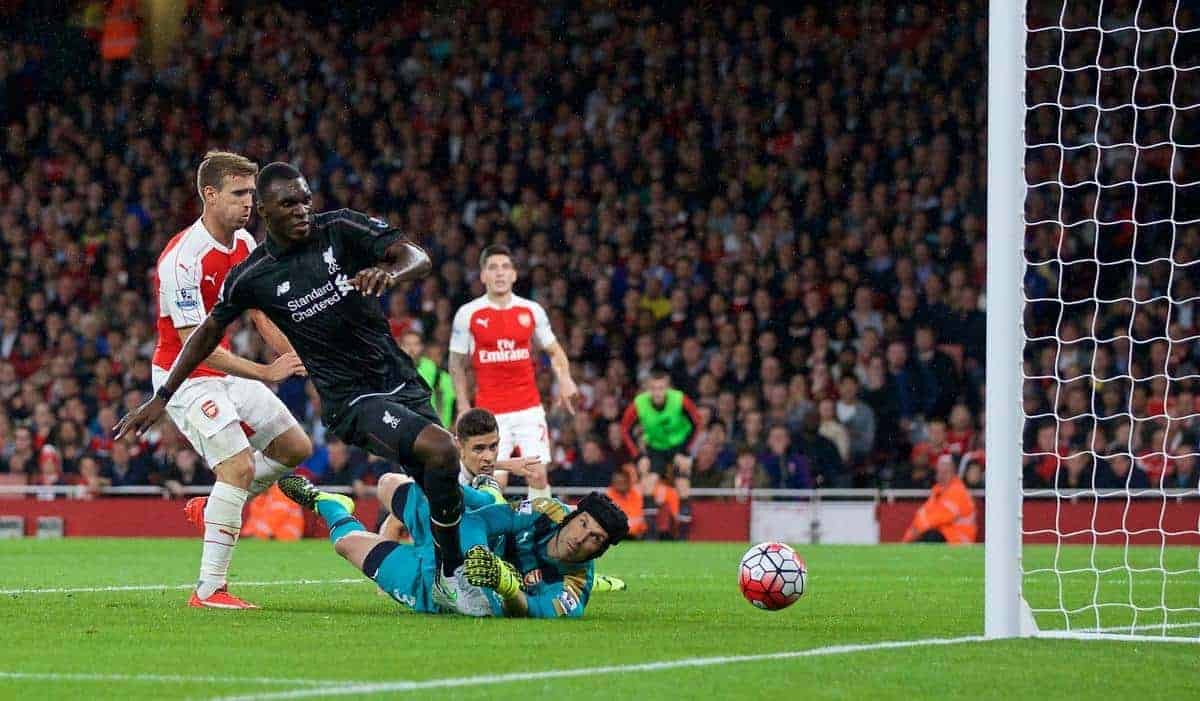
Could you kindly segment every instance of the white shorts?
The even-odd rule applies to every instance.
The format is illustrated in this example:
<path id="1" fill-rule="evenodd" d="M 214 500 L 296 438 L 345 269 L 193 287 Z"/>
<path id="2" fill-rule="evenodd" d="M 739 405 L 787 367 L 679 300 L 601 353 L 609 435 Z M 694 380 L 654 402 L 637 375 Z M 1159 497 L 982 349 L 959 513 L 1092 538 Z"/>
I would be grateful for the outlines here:
<path id="1" fill-rule="evenodd" d="M 264 451 L 273 440 L 298 423 L 281 400 L 261 382 L 231 376 L 187 378 L 165 407 L 171 419 L 209 466 L 213 467 L 248 448 Z M 152 370 L 152 382 L 156 390 L 166 380 L 168 373 L 155 365 Z"/>
<path id="2" fill-rule="evenodd" d="M 521 457 L 538 457 L 544 464 L 551 460 L 551 450 L 547 423 L 544 408 L 539 405 L 525 410 L 495 415 L 499 430 L 499 443 L 497 461 L 512 458 L 515 448 L 519 448 Z"/>

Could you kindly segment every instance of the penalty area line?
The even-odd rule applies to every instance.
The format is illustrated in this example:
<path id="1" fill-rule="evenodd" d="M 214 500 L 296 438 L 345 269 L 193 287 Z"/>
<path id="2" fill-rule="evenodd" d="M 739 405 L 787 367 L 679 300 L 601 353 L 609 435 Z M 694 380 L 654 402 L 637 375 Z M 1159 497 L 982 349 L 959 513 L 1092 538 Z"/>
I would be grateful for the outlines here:
<path id="1" fill-rule="evenodd" d="M 0 589 L 0 595 L 13 596 L 43 594 L 64 594 L 87 593 L 189 590 L 195 587 L 194 583 L 184 584 L 120 585 L 84 587 L 12 589 Z M 370 581 L 360 577 L 354 578 L 319 580 L 304 579 L 292 580 L 252 581 L 245 582 L 239 581 L 229 582 L 235 587 L 307 586 L 359 584 Z"/>
<path id="2" fill-rule="evenodd" d="M 792 651 L 745 655 L 689 658 L 646 663 L 602 666 L 597 667 L 446 678 L 421 681 L 403 681 L 357 684 L 338 687 L 309 688 L 220 698 L 216 701 L 266 701 L 270 700 L 405 692 L 432 689 L 468 687 L 517 682 L 655 671 L 716 666 L 740 663 L 824 656 L 916 647 L 952 645 L 985 641 L 984 636 L 967 636 L 955 638 L 938 638 L 858 644 L 839 645 Z"/>

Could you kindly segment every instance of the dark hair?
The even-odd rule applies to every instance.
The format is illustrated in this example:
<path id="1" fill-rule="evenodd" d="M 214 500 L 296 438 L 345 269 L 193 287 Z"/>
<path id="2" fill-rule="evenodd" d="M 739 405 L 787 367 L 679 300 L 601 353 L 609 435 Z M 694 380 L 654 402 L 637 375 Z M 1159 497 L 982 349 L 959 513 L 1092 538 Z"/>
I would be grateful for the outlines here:
<path id="1" fill-rule="evenodd" d="M 272 162 L 263 168 L 258 174 L 256 182 L 256 188 L 260 197 L 263 192 L 275 182 L 279 181 L 292 180 L 303 177 L 300 172 L 295 166 L 285 162 Z"/>
<path id="2" fill-rule="evenodd" d="M 498 432 L 498 425 L 493 414 L 485 409 L 472 408 L 459 417 L 455 425 L 455 432 L 458 438 L 463 441 L 475 437 L 485 435 L 489 433 Z"/>
<path id="3" fill-rule="evenodd" d="M 669 379 L 669 373 L 666 368 L 660 365 L 656 365 L 650 370 L 649 379 Z"/>
<path id="4" fill-rule="evenodd" d="M 598 492 L 593 492 L 582 498 L 575 509 L 568 517 L 561 522 L 560 528 L 565 528 L 570 521 L 581 514 L 586 513 L 593 517 L 608 535 L 606 542 L 590 559 L 595 559 L 604 554 L 609 547 L 618 543 L 627 536 L 629 532 L 628 519 L 624 512 L 605 494 Z"/>
<path id="5" fill-rule="evenodd" d="M 723 420 L 716 418 L 709 421 L 707 428 L 710 432 L 715 426 L 719 426 L 728 433 L 728 428 Z"/>
<path id="6" fill-rule="evenodd" d="M 506 256 L 512 261 L 513 257 L 512 253 L 508 246 L 501 244 L 492 244 L 484 248 L 480 253 L 479 262 L 480 270 L 484 267 L 488 258 L 493 256 L 500 255 Z"/>

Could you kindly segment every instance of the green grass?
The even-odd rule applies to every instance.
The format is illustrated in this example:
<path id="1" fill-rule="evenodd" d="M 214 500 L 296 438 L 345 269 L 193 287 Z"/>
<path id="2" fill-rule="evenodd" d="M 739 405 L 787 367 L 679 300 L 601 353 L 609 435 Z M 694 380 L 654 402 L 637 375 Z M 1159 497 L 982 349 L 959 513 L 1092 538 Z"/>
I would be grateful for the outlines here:
<path id="1" fill-rule="evenodd" d="M 356 682 L 416 681 L 515 672 L 532 672 L 714 656 L 794 651 L 827 646 L 974 635 L 982 632 L 983 550 L 934 546 L 804 547 L 811 580 L 805 598 L 784 612 L 768 613 L 751 608 L 737 593 L 735 571 L 745 545 L 689 544 L 623 544 L 604 557 L 602 570 L 628 579 L 629 592 L 596 595 L 585 618 L 578 621 L 483 620 L 411 614 L 364 583 L 237 587 L 239 582 L 356 577 L 323 540 L 284 544 L 247 541 L 239 545 L 231 589 L 264 607 L 256 612 L 186 610 L 187 590 L 0 595 L 0 699 L 69 698 L 204 698 L 310 689 L 300 683 L 259 683 L 245 677 Z M 1004 699 L 1078 697 L 1195 698 L 1200 691 L 1196 645 L 1129 642 L 1023 640 L 884 650 L 651 671 L 627 672 L 376 694 L 371 698 L 523 698 L 545 694 L 571 699 L 684 698 L 928 698 L 954 695 Z M 0 541 L 0 586 L 2 590 L 187 583 L 194 577 L 199 541 L 67 539 L 59 541 Z M 12 678 L 11 673 L 178 675 L 191 680 L 89 680 Z M 1198 605 L 1200 573 L 1170 576 L 1168 605 Z M 1055 577 L 1034 577 L 1025 586 L 1035 606 L 1057 604 L 1058 584 Z M 1135 601 L 1152 605 L 1161 599 L 1161 573 L 1135 575 Z M 1090 573 L 1065 577 L 1067 599 L 1090 603 L 1097 577 Z M 1127 600 L 1128 574 L 1101 575 L 1099 600 Z M 1197 566 L 1195 549 L 1169 550 L 1167 568 Z M 1060 565 L 1089 565 L 1090 549 L 1074 548 L 1060 554 Z M 1026 564 L 1053 562 L 1053 548 L 1027 549 Z M 1157 549 L 1131 551 L 1135 564 L 1158 564 Z M 1098 567 L 1125 560 L 1122 549 L 1100 550 Z M 1127 624 L 1124 613 L 1102 608 L 1104 625 Z M 1138 622 L 1158 622 L 1145 613 Z"/>

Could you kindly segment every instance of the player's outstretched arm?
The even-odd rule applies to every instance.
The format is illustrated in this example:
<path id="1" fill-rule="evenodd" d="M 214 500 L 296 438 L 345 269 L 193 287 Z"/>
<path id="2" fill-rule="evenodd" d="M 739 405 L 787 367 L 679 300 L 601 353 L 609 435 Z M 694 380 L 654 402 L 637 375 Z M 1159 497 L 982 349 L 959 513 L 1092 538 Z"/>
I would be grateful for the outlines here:
<path id="1" fill-rule="evenodd" d="M 544 349 L 551 360 L 551 367 L 557 382 L 557 403 L 565 408 L 570 414 L 575 415 L 576 405 L 580 397 L 580 393 L 576 384 L 571 375 L 569 358 L 560 343 L 554 342 Z"/>
<path id="2" fill-rule="evenodd" d="M 252 309 L 250 313 L 251 320 L 268 346 L 280 356 L 295 352 L 291 343 L 278 327 L 260 310 Z"/>
<path id="3" fill-rule="evenodd" d="M 206 359 L 210 356 L 222 339 L 229 322 L 220 320 L 217 315 L 209 315 L 190 334 L 179 355 L 167 379 L 152 398 L 125 416 L 115 427 L 115 436 L 118 440 L 131 431 L 141 437 L 162 415 L 170 398 L 188 376 Z"/>
<path id="4" fill-rule="evenodd" d="M 210 355 L 205 359 L 204 363 L 219 371 L 238 377 L 266 382 L 279 382 L 294 374 L 303 376 L 307 374 L 302 362 L 293 351 L 284 352 L 271 364 L 262 364 L 237 355 L 218 345 Z M 197 327 L 177 328 L 184 344 Z"/>
<path id="5" fill-rule="evenodd" d="M 399 283 L 422 278 L 428 275 L 432 269 L 432 263 L 427 253 L 418 245 L 406 240 L 398 240 L 388 246 L 377 265 L 362 270 L 357 273 L 352 283 L 361 294 L 368 296 L 372 295 L 379 296 Z"/>
<path id="6" fill-rule="evenodd" d="M 494 469 L 496 473 L 502 472 L 514 474 L 526 480 L 530 489 L 543 490 L 548 487 L 548 482 L 546 465 L 537 457 L 531 457 L 525 458 L 520 457 L 497 462 Z M 506 479 L 502 486 L 507 486 Z"/>

